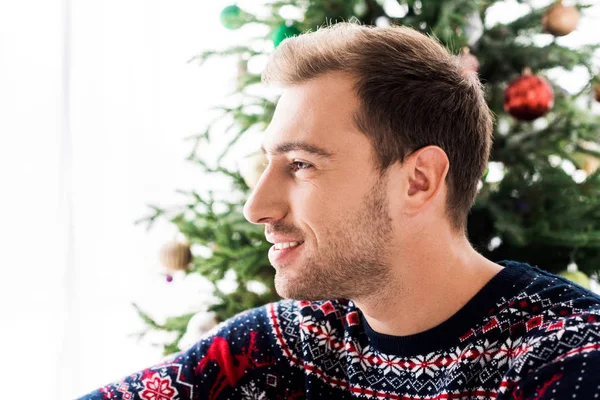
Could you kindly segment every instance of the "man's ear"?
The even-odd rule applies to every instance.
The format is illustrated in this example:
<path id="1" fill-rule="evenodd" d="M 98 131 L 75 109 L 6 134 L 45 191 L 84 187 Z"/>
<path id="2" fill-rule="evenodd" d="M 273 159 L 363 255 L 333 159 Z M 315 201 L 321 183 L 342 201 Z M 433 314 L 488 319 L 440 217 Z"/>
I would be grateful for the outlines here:
<path id="1" fill-rule="evenodd" d="M 445 152 L 439 146 L 428 146 L 414 152 L 405 159 L 405 167 L 407 175 L 407 186 L 405 195 L 404 208 L 408 213 L 412 214 L 416 213 L 424 207 L 428 206 L 432 201 L 444 191 L 444 184 L 449 168 L 449 160 Z"/>

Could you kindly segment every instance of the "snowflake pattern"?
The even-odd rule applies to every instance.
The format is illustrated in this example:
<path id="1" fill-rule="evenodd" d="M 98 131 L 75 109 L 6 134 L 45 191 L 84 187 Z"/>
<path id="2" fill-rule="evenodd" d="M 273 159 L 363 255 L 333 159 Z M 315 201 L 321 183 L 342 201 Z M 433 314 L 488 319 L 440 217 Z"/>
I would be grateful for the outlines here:
<path id="1" fill-rule="evenodd" d="M 169 376 L 162 377 L 157 373 L 142 381 L 145 387 L 140 393 L 140 397 L 144 400 L 174 400 L 178 393 L 176 389 L 172 386 L 171 377 Z"/>
<path id="2" fill-rule="evenodd" d="M 411 371 L 418 378 L 424 373 L 432 378 L 434 377 L 435 372 L 439 369 L 435 363 L 439 356 L 432 352 L 425 356 L 416 356 L 413 361 L 414 366 Z"/>
<path id="3" fill-rule="evenodd" d="M 267 396 L 265 392 L 260 390 L 254 381 L 252 381 L 246 385 L 241 387 L 240 390 L 242 394 L 242 399 L 247 400 L 267 400 Z"/>
<path id="4" fill-rule="evenodd" d="M 399 365 L 399 357 L 387 354 L 379 354 L 379 358 L 381 362 L 380 366 L 383 367 L 382 370 L 385 376 L 391 373 L 396 375 L 400 375 L 402 371 Z"/>

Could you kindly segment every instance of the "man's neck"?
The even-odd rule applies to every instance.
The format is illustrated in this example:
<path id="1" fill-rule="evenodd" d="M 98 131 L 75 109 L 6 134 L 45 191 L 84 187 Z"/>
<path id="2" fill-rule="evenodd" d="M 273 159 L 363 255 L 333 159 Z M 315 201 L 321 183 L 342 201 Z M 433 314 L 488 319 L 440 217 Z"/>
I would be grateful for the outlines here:
<path id="1" fill-rule="evenodd" d="M 475 251 L 465 238 L 463 244 L 453 251 L 438 249 L 420 260 L 404 264 L 403 267 L 394 269 L 395 274 L 388 285 L 375 293 L 360 299 L 352 299 L 361 311 L 372 329 L 379 333 L 397 336 L 405 336 L 424 332 L 444 322 L 457 312 L 488 282 L 500 271 L 503 267 L 488 260 Z"/>

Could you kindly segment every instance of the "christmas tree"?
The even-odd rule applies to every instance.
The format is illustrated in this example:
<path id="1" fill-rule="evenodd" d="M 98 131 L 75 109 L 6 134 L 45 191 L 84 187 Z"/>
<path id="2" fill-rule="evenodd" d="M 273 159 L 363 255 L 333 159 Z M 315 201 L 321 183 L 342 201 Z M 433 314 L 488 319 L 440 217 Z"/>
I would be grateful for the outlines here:
<path id="1" fill-rule="evenodd" d="M 461 0 L 454 1 L 308 0 L 269 2 L 253 13 L 234 4 L 222 9 L 221 20 L 225 27 L 234 30 L 257 24 L 265 27 L 266 34 L 250 38 L 247 43 L 222 51 L 207 51 L 192 59 L 200 64 L 215 56 L 236 56 L 238 64 L 237 92 L 232 95 L 232 105 L 220 107 L 220 118 L 200 134 L 194 136 L 188 160 L 209 173 L 228 179 L 231 190 L 224 196 L 203 188 L 180 192 L 187 198 L 182 206 L 170 208 L 152 207 L 152 214 L 138 222 L 150 227 L 157 219 L 164 218 L 174 224 L 186 241 L 169 243 L 161 250 L 161 261 L 169 271 L 182 270 L 189 274 L 200 274 L 215 284 L 230 273 L 237 284 L 233 292 L 225 293 L 215 285 L 215 302 L 210 307 L 211 313 L 201 312 L 174 316 L 158 324 L 145 309 L 138 311 L 150 328 L 175 332 L 176 338 L 165 346 L 165 354 L 180 350 L 185 332 L 207 330 L 212 321 L 222 321 L 242 311 L 279 299 L 274 289 L 274 271 L 266 257 L 270 244 L 265 241 L 263 226 L 250 225 L 241 214 L 245 200 L 260 175 L 265 157 L 255 149 L 249 150 L 245 171 L 226 162 L 231 150 L 250 132 L 264 131 L 274 112 L 278 97 L 261 90 L 261 72 L 249 70 L 248 65 L 272 53 L 283 40 L 324 26 L 346 21 L 367 25 L 405 25 L 435 37 L 460 58 L 466 74 L 476 73 L 485 87 L 487 101 L 496 118 L 490 166 L 479 186 L 479 194 L 468 219 L 468 237 L 474 248 L 492 261 L 510 259 L 530 263 L 554 273 L 561 273 L 583 285 L 600 270 L 600 148 L 600 117 L 591 111 L 592 101 L 600 101 L 600 79 L 592 61 L 599 44 L 571 48 L 561 43 L 561 38 L 576 30 L 580 16 L 589 6 L 585 4 L 565 5 L 559 2 L 537 7 L 530 5 L 528 13 L 507 23 L 487 24 L 489 16 L 501 10 L 502 2 Z M 587 84 L 577 93 L 568 93 L 549 77 L 549 71 L 571 71 L 577 68 L 585 72 Z M 206 150 L 216 136 L 229 139 L 219 155 L 208 158 Z M 219 121 L 230 122 L 224 130 Z"/>

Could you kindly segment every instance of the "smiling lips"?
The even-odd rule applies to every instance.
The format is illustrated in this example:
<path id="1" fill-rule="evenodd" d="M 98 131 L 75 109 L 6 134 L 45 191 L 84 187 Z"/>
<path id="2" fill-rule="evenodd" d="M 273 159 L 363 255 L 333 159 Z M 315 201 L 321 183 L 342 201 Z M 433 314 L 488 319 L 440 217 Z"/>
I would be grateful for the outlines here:
<path id="1" fill-rule="evenodd" d="M 268 256 L 270 263 L 274 266 L 284 263 L 288 264 L 301 252 L 302 246 L 304 242 L 278 242 L 273 245 L 269 250 Z"/>
<path id="2" fill-rule="evenodd" d="M 280 250 L 290 248 L 295 247 L 303 243 L 304 242 L 280 242 L 275 244 L 274 246 L 276 250 Z"/>

